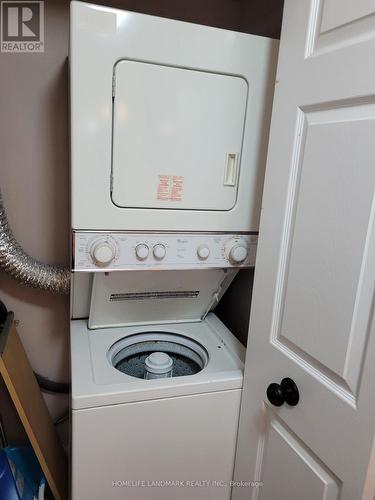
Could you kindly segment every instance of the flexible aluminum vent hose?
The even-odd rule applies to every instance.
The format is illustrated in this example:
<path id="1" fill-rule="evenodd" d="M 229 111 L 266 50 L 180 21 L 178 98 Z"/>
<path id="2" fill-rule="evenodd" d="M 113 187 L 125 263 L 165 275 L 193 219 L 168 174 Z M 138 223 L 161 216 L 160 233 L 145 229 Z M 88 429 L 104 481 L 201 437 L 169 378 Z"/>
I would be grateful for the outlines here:
<path id="1" fill-rule="evenodd" d="M 68 294 L 70 289 L 70 269 L 62 267 L 44 264 L 34 259 L 25 252 L 15 238 L 10 228 L 0 191 L 0 269 L 8 274 L 26 286 L 43 289 L 55 293 Z"/>

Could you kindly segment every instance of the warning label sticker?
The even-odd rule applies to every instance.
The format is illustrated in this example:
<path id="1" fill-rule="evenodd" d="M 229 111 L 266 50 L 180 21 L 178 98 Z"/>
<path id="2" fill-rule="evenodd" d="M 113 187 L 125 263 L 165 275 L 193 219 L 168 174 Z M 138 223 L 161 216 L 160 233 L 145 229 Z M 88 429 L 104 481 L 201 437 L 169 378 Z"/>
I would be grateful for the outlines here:
<path id="1" fill-rule="evenodd" d="M 158 177 L 157 200 L 166 201 L 180 201 L 182 200 L 184 176 L 166 175 L 159 175 Z"/>

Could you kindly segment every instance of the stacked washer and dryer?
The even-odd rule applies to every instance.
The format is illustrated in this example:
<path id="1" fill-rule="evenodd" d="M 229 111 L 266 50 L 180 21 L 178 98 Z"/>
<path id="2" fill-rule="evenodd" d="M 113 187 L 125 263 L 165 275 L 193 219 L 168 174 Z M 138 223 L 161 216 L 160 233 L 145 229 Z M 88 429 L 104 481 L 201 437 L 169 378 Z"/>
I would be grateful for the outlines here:
<path id="1" fill-rule="evenodd" d="M 230 499 L 243 376 L 244 347 L 212 312 L 240 268 L 254 267 L 269 120 L 272 99 L 277 43 L 269 39 L 77 2 L 71 2 L 71 181 L 73 265 L 71 305 L 72 435 L 72 500 L 95 499 L 155 500 Z"/>

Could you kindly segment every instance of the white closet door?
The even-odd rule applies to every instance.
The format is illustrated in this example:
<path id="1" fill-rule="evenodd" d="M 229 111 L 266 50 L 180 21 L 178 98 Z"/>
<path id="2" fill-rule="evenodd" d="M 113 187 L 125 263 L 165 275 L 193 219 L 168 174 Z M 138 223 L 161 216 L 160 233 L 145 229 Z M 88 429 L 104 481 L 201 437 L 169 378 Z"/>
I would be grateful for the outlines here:
<path id="1" fill-rule="evenodd" d="M 375 0 L 286 0 L 285 6 L 263 202 L 245 374 L 245 382 L 234 480 L 248 482 L 234 486 L 232 500 L 357 500 L 374 498 L 375 468 L 369 469 L 372 454 L 375 425 L 375 333 L 374 316 L 375 240 L 374 224 L 375 147 Z M 300 392 L 297 406 L 271 404 L 286 399 L 293 403 L 293 390 L 290 384 L 279 385 L 284 378 L 292 379 Z M 279 384 L 271 387 L 269 400 L 267 390 L 271 383 Z"/>

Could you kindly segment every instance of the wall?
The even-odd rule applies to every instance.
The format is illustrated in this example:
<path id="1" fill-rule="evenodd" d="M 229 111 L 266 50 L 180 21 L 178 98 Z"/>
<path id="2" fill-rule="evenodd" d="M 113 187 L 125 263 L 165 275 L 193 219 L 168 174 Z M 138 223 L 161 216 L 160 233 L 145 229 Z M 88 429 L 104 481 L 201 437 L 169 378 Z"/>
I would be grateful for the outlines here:
<path id="1" fill-rule="evenodd" d="M 10 223 L 16 237 L 28 253 L 42 261 L 50 263 L 68 265 L 69 258 L 68 133 L 68 110 L 67 105 L 68 85 L 67 58 L 69 13 L 67 2 L 46 2 L 46 50 L 44 54 L 0 54 L 0 184 Z M 43 291 L 30 289 L 19 285 L 0 273 L 1 300 L 14 312 L 19 324 L 19 332 L 34 369 L 50 379 L 66 381 L 69 377 L 68 358 L 68 336 L 69 306 L 67 297 L 54 296 Z M 67 404 L 67 397 L 46 395 L 55 416 L 61 413 Z"/>
<path id="2" fill-rule="evenodd" d="M 235 278 L 215 309 L 215 313 L 222 321 L 236 336 L 246 347 L 247 344 L 248 330 L 254 273 L 254 268 L 250 269 L 244 269 L 239 271 Z"/>
<path id="3" fill-rule="evenodd" d="M 0 54 L 0 184 L 13 232 L 26 251 L 38 259 L 49 263 L 69 265 L 69 222 L 68 83 L 68 63 L 69 3 L 65 0 L 46 0 L 45 5 L 45 52 L 41 54 Z M 22 287 L 1 273 L 0 278 L 0 298 L 14 312 L 19 324 L 18 329 L 34 370 L 53 380 L 65 381 L 69 379 L 68 345 L 69 321 L 69 305 L 67 297 L 54 296 L 42 291 Z M 98 2 L 151 14 L 275 37 L 279 37 L 283 0 L 204 0 L 118 0 L 110 2 Z M 68 396 L 45 395 L 54 418 L 58 416 L 67 408 Z"/>

